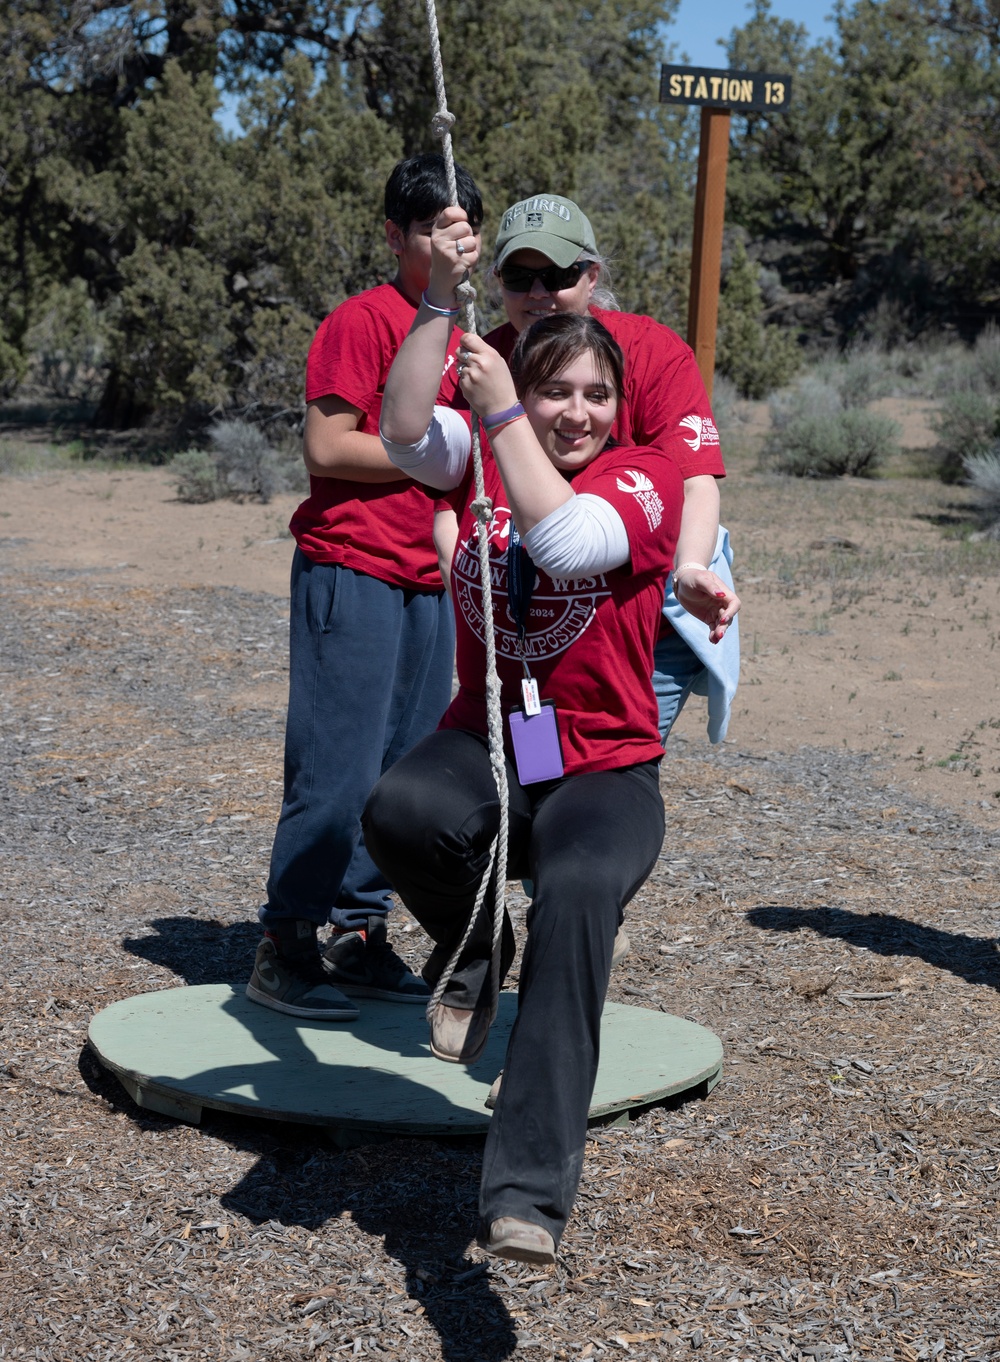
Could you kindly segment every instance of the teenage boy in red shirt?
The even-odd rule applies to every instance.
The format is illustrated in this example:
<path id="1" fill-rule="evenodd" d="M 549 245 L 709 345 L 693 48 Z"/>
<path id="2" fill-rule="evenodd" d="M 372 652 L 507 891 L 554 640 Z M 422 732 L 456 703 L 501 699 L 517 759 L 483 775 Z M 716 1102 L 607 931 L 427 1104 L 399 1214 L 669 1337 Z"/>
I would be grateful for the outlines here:
<path id="1" fill-rule="evenodd" d="M 432 538 L 434 499 L 388 460 L 378 436 L 383 389 L 393 358 L 410 328 L 430 275 L 430 229 L 449 197 L 443 157 L 427 153 L 398 163 L 385 186 L 386 240 L 398 263 L 395 279 L 345 301 L 319 327 L 307 360 L 304 454 L 312 492 L 294 514 L 290 526 L 297 543 L 291 582 L 289 702 L 285 746 L 284 797 L 272 852 L 266 902 L 258 914 L 265 931 L 246 992 L 253 1001 L 293 1016 L 334 1022 L 357 1017 L 356 996 L 425 1003 L 430 992 L 393 951 L 385 933 L 391 893 L 360 841 L 360 813 L 380 774 L 436 726 L 450 699 L 455 626 Z M 482 220 L 482 200 L 471 176 L 457 167 L 459 200 L 477 234 Z M 454 357 L 461 333 L 456 326 L 449 346 L 438 401 L 449 405 L 457 390 Z M 316 930 L 329 920 L 335 932 L 324 956 Z"/>

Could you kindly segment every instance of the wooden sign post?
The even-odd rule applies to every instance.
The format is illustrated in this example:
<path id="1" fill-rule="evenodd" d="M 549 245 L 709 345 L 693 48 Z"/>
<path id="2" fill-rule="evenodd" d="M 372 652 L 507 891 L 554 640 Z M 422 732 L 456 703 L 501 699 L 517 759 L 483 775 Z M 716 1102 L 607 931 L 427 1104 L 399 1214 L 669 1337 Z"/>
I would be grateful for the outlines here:
<path id="1" fill-rule="evenodd" d="M 785 109 L 790 101 L 791 81 L 789 76 L 664 65 L 661 70 L 660 103 L 696 104 L 702 107 L 694 222 L 687 339 L 694 352 L 710 400 L 713 389 L 725 203 L 725 192 L 731 111 L 752 109 L 773 112 Z"/>

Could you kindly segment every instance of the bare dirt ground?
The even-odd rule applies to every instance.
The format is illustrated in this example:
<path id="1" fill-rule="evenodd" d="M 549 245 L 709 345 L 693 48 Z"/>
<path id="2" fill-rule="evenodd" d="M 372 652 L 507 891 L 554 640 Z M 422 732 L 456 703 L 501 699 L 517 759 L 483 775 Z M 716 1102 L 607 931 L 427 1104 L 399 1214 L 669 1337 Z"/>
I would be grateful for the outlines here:
<path id="1" fill-rule="evenodd" d="M 628 911 L 633 950 L 612 979 L 613 999 L 685 1015 L 715 1030 L 725 1045 L 725 1079 L 707 1100 L 651 1110 L 626 1127 L 594 1130 L 576 1212 L 553 1271 L 490 1264 L 473 1245 L 479 1144 L 412 1140 L 337 1151 L 314 1130 L 209 1114 L 196 1129 L 138 1110 L 86 1050 L 89 1019 L 108 1002 L 153 988 L 245 979 L 258 933 L 254 921 L 280 796 L 290 499 L 267 506 L 181 506 L 164 471 L 74 472 L 0 481 L 0 651 L 2 738 L 3 995 L 0 1357 L 69 1361 L 387 1357 L 426 1362 L 484 1362 L 511 1357 L 976 1359 L 998 1356 L 1000 1130 L 998 811 L 1000 807 L 1000 710 L 997 681 L 997 545 L 950 537 L 967 519 L 966 492 L 899 476 L 876 482 L 792 483 L 758 474 L 736 441 L 724 498 L 743 597 L 743 678 L 727 743 L 710 749 L 696 700 L 673 734 L 662 777 L 669 827 L 659 868 Z M 416 965 L 421 941 L 400 912 L 395 939 Z"/>

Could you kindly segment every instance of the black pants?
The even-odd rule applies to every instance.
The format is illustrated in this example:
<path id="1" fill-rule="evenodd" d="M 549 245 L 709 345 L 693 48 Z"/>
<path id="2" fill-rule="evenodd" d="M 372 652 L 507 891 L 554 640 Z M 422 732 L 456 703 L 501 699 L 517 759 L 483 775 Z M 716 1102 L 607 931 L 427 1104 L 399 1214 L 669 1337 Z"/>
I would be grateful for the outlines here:
<path id="1" fill-rule="evenodd" d="M 608 984 L 613 944 L 623 909 L 650 873 L 662 844 L 664 821 L 657 762 L 521 787 L 509 762 L 509 877 L 530 877 L 535 888 L 520 979 L 518 1013 L 506 1056 L 503 1082 L 486 1141 L 479 1210 L 485 1225 L 504 1215 L 544 1225 L 558 1242 L 572 1209 L 583 1161 L 587 1116 L 598 1066 L 600 1021 Z M 436 944 L 423 974 L 434 984 L 467 924 L 499 821 L 499 806 L 484 739 L 469 733 L 445 730 L 426 737 L 383 776 L 371 794 L 361 823 L 370 855 Z M 474 931 L 443 1000 L 452 1006 L 471 1007 L 487 996 L 492 929 L 488 921 Z M 514 956 L 510 922 L 505 925 L 504 972 Z"/>

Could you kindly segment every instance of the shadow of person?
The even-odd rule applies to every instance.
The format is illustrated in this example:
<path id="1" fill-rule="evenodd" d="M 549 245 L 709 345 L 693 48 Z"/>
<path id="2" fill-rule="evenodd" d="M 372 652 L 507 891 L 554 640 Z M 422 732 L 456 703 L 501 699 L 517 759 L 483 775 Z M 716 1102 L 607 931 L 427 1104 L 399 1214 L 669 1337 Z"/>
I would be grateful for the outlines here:
<path id="1" fill-rule="evenodd" d="M 338 1153 L 317 1129 L 332 1093 L 338 1110 L 365 1113 L 369 1121 L 399 1131 L 401 1118 L 434 1128 L 470 1129 L 462 1084 L 478 1087 L 476 1120 L 486 1119 L 480 1104 L 499 1066 L 512 1015 L 496 1033 L 497 1052 L 484 1055 L 474 1081 L 463 1068 L 430 1060 L 421 1012 L 387 1004 L 363 1006 L 361 1019 L 347 1027 L 313 1027 L 254 1004 L 229 986 L 173 989 L 116 1003 L 92 1024 L 92 1043 L 105 1060 L 111 1052 L 126 1074 L 140 1075 L 144 1091 L 172 1091 L 180 1073 L 180 1096 L 193 1103 L 189 1120 L 199 1120 L 201 1099 L 229 1110 L 204 1109 L 203 1130 L 257 1156 L 256 1164 L 219 1198 L 221 1206 L 258 1225 L 272 1220 L 318 1232 L 341 1219 L 383 1242 L 386 1253 L 404 1267 L 406 1290 L 440 1338 L 446 1362 L 498 1362 L 514 1353 L 518 1340 L 504 1303 L 492 1288 L 485 1266 L 465 1256 L 476 1226 L 482 1139 L 470 1135 L 458 1140 L 387 1138 L 385 1133 L 348 1130 L 354 1145 Z M 344 1333 L 363 1334 L 370 1297 L 363 1272 L 358 1285 L 358 1236 L 345 1225 L 343 1250 L 316 1287 L 355 1281 L 354 1297 L 345 1285 L 335 1326 Z M 149 1129 L 163 1124 L 81 1063 L 88 1084 Z M 383 1282 L 375 1256 L 368 1271 L 373 1282 Z M 149 1033 L 145 1042 L 136 1038 L 144 1026 Z"/>
<path id="2" fill-rule="evenodd" d="M 218 1200 L 221 1207 L 254 1226 L 299 1227 L 322 1236 L 335 1248 L 310 1284 L 316 1288 L 338 1287 L 326 1325 L 345 1338 L 377 1327 L 388 1283 L 378 1261 L 378 1248 L 360 1251 L 356 1230 L 383 1243 L 385 1254 L 403 1267 L 405 1293 L 439 1337 L 442 1362 L 503 1362 L 517 1352 L 517 1335 L 506 1305 L 494 1287 L 485 1264 L 473 1261 L 466 1253 L 476 1228 L 482 1139 L 379 1139 L 344 1151 L 331 1147 L 319 1128 L 207 1110 L 200 1128 L 208 1137 L 255 1156 L 255 1164 Z M 147 1130 L 161 1130 L 177 1123 L 136 1106 L 86 1047 L 79 1068 L 88 1088 Z M 408 1309 L 402 1304 L 394 1317 L 407 1321 Z M 408 1340 L 399 1332 L 400 1355 L 405 1355 Z M 273 1312 L 287 1308 L 275 1297 Z"/>
<path id="3" fill-rule="evenodd" d="M 348 1221 L 365 1234 L 382 1240 L 385 1253 L 405 1269 L 405 1289 L 439 1337 L 442 1358 L 449 1362 L 500 1362 L 517 1351 L 517 1336 L 505 1303 L 493 1287 L 485 1263 L 475 1263 L 466 1253 L 476 1225 L 482 1141 L 400 1140 L 356 1147 L 339 1155 L 286 1141 L 281 1148 L 269 1151 L 221 1201 L 222 1205 L 259 1223 L 274 1219 L 331 1234 L 330 1221 Z M 363 1309 L 372 1300 L 366 1291 L 353 1297 L 344 1277 L 361 1266 L 348 1251 L 328 1267 L 330 1284 L 344 1283 L 343 1306 L 358 1310 L 353 1323 L 361 1333 L 367 1322 L 378 1323 L 378 1309 Z M 368 1277 L 376 1288 L 382 1283 L 377 1271 Z M 397 1343 L 406 1352 L 407 1340 L 400 1336 Z M 352 1321 L 346 1316 L 346 1332 L 351 1332 Z"/>
<path id="4" fill-rule="evenodd" d="M 865 914 L 828 906 L 809 908 L 775 905 L 760 905 L 747 912 L 747 921 L 766 930 L 789 932 L 809 929 L 827 937 L 835 937 L 883 956 L 917 957 L 938 969 L 945 970 L 970 983 L 987 984 L 1000 990 L 1000 956 L 992 940 L 924 925 L 888 913 L 876 912 Z"/>
<path id="5" fill-rule="evenodd" d="M 130 954 L 171 971 L 190 985 L 222 983 L 249 979 L 262 929 L 257 922 L 222 923 L 193 916 L 155 918 L 150 924 L 156 935 L 123 939 L 122 946 Z"/>

